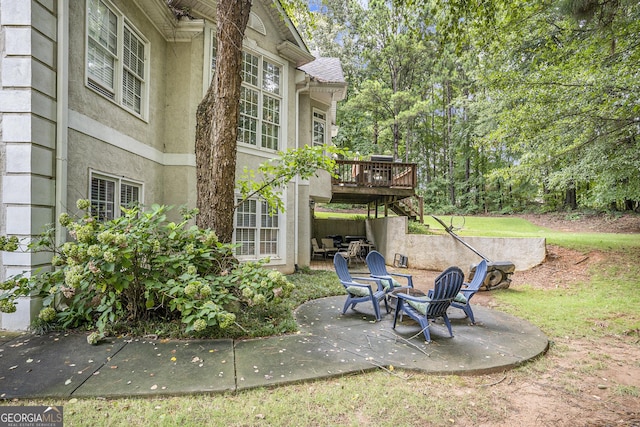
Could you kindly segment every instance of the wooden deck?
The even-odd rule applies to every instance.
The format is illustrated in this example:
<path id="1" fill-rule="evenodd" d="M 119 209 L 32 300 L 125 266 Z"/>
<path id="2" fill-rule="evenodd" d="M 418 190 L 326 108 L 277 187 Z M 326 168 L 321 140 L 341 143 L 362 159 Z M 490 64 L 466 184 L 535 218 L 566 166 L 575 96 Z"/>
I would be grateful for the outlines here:
<path id="1" fill-rule="evenodd" d="M 368 204 L 376 202 L 381 204 L 414 196 L 417 183 L 417 167 L 416 163 L 381 162 L 350 160 L 336 160 L 337 176 L 332 179 L 332 203 L 345 203 Z"/>

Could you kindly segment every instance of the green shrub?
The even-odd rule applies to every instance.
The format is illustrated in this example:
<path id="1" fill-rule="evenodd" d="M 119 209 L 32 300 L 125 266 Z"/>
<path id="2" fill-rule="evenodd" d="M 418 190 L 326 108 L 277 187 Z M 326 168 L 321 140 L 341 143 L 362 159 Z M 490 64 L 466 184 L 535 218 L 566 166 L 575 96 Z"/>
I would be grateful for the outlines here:
<path id="1" fill-rule="evenodd" d="M 214 232 L 187 225 L 196 212 L 183 210 L 181 223 L 168 222 L 166 218 L 167 207 L 155 205 L 146 213 L 137 208 L 123 209 L 122 217 L 101 223 L 88 213 L 90 203 L 80 199 L 77 207 L 87 213 L 76 221 L 65 213 L 58 219 L 73 239 L 57 248 L 54 243 L 54 229 L 48 230 L 26 248 L 31 251 L 48 251 L 52 253 L 53 271 L 41 271 L 31 276 L 19 275 L 0 284 L 0 311 L 13 312 L 19 296 L 42 296 L 44 307 L 36 323 L 57 322 L 62 328 L 81 327 L 96 328 L 99 338 L 114 325 L 130 322 L 167 321 L 181 320 L 187 333 L 201 335 L 210 329 L 214 335 L 234 324 L 242 329 L 242 325 L 237 324 L 238 313 L 258 309 L 262 312 L 278 311 L 294 287 L 281 273 L 263 267 L 264 262 L 239 263 L 234 256 L 234 246 L 219 242 Z M 14 251 L 19 249 L 18 240 L 2 238 L 0 250 Z"/>
<path id="2" fill-rule="evenodd" d="M 433 234 L 430 230 L 428 224 L 421 223 L 417 221 L 408 221 L 408 230 L 409 234 L 424 234 L 426 235 Z"/>

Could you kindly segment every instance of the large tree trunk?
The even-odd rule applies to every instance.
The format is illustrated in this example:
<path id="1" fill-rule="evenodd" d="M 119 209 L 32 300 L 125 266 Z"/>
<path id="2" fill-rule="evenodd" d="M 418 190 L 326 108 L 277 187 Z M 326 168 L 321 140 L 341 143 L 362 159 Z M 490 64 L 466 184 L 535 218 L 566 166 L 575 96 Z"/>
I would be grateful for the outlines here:
<path id="1" fill-rule="evenodd" d="M 232 241 L 235 198 L 236 145 L 238 124 L 239 104 L 241 89 L 242 43 L 251 7 L 251 0 L 217 0 L 217 54 L 215 75 L 202 102 L 198 106 L 195 148 L 196 154 L 197 189 L 197 206 L 200 212 L 196 220 L 198 227 L 213 229 L 221 242 L 229 243 Z"/>

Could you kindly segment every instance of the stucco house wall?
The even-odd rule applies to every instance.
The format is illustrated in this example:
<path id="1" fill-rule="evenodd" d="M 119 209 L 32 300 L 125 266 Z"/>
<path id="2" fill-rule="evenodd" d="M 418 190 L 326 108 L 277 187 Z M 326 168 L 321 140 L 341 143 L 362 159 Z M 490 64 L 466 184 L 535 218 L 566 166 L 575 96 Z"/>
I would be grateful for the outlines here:
<path id="1" fill-rule="evenodd" d="M 19 236 L 25 242 L 63 212 L 76 213 L 75 201 L 89 196 L 92 174 L 140 185 L 140 198 L 146 206 L 154 203 L 192 207 L 196 206 L 195 140 L 196 110 L 209 84 L 211 73 L 212 32 L 215 28 L 215 0 L 202 0 L 191 7 L 192 19 L 177 20 L 169 11 L 164 0 L 101 0 L 132 28 L 145 44 L 145 94 L 140 115 L 133 113 L 87 85 L 87 0 L 0 0 L 0 152 L 0 233 Z M 300 65 L 315 60 L 276 0 L 254 0 L 249 25 L 245 34 L 244 48 L 281 66 L 281 113 L 279 150 L 311 144 L 312 108 L 326 113 L 330 127 L 335 124 L 335 103 L 345 95 L 345 80 L 327 81 L 324 75 L 330 68 L 325 66 L 305 72 Z M 296 265 L 308 265 L 311 220 L 309 183 L 294 179 L 283 192 L 286 210 L 280 214 L 277 256 L 271 257 L 270 265 L 284 272 L 293 272 Z M 48 266 L 49 256 L 40 254 L 2 252 L 0 259 L 0 280 L 22 272 Z M 277 157 L 277 152 L 238 142 L 238 169 L 229 173 L 240 174 L 244 166 L 255 168 L 265 160 Z M 16 314 L 0 315 L 0 328 L 25 329 L 38 310 L 38 300 L 21 303 Z M 59 230 L 57 237 L 61 243 L 67 237 Z M 316 89 L 327 86 L 329 95 Z"/>

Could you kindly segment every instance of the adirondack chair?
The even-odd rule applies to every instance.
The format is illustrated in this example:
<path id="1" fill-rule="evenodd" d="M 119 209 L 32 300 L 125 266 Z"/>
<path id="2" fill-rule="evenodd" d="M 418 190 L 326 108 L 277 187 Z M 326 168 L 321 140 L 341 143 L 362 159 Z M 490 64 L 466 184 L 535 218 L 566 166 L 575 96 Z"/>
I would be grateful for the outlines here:
<path id="1" fill-rule="evenodd" d="M 466 316 L 470 318 L 471 324 L 475 324 L 474 315 L 470 303 L 471 298 L 472 298 L 482 285 L 485 279 L 487 272 L 487 260 L 482 260 L 476 267 L 474 276 L 470 283 L 464 283 L 458 295 L 454 299 L 451 304 L 451 306 L 461 309 L 465 312 Z"/>
<path id="2" fill-rule="evenodd" d="M 353 310 L 358 303 L 371 301 L 372 302 L 377 322 L 381 320 L 380 305 L 380 300 L 384 300 L 386 310 L 387 314 L 390 311 L 385 297 L 386 296 L 381 280 L 369 277 L 368 278 L 358 277 L 352 278 L 348 270 L 347 260 L 341 256 L 334 256 L 334 266 L 340 282 L 345 288 L 347 292 L 347 298 L 342 311 L 343 315 L 350 305 Z M 373 281 L 377 286 L 376 291 L 370 286 L 357 281 Z"/>
<path id="3" fill-rule="evenodd" d="M 358 241 L 351 241 L 347 249 L 346 250 L 342 250 L 337 253 L 347 260 L 350 266 L 351 260 L 361 260 L 361 254 L 360 256 L 361 247 L 361 243 Z"/>
<path id="4" fill-rule="evenodd" d="M 398 318 L 401 314 L 406 314 L 419 323 L 421 327 L 427 342 L 431 342 L 429 327 L 429 321 L 440 317 L 443 319 L 451 337 L 453 336 L 450 320 L 447 315 L 447 311 L 452 301 L 459 292 L 464 281 L 464 273 L 457 267 L 449 267 L 436 278 L 434 288 L 430 295 L 425 297 L 417 297 L 405 294 L 397 293 L 398 301 L 394 318 L 393 328 L 395 329 Z"/>
<path id="5" fill-rule="evenodd" d="M 317 242 L 316 238 L 312 238 L 311 240 L 312 248 L 312 258 L 317 255 L 324 257 L 322 258 L 326 258 L 327 253 L 326 249 L 320 247 Z"/>
<path id="6" fill-rule="evenodd" d="M 370 251 L 365 260 L 372 277 L 384 280 L 384 284 L 386 292 L 391 292 L 395 288 L 402 287 L 402 284 L 394 279 L 394 277 L 402 277 L 408 282 L 406 287 L 413 288 L 413 284 L 412 275 L 402 273 L 388 272 L 383 255 L 377 251 Z"/>

